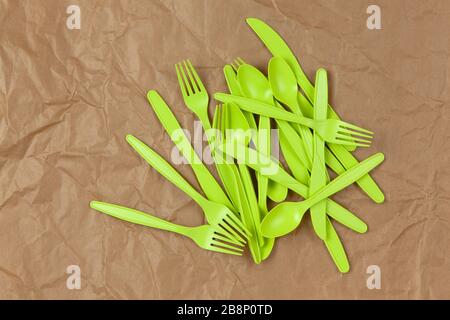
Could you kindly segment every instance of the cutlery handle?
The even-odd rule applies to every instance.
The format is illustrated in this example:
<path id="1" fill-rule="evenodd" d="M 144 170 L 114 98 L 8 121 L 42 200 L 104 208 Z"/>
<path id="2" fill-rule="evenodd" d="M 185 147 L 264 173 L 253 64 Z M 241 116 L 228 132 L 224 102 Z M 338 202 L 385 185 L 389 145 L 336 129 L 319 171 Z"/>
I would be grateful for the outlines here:
<path id="1" fill-rule="evenodd" d="M 270 128 L 270 118 L 265 117 L 261 116 L 259 118 L 258 135 L 256 149 L 263 154 L 267 156 L 271 154 L 270 145 L 271 141 Z M 268 178 L 258 173 L 257 175 L 258 177 L 257 183 L 258 189 L 258 202 L 261 212 L 267 212 L 267 202 L 268 182 Z M 256 222 L 259 224 L 259 213 L 256 218 L 258 218 Z"/>
<path id="2" fill-rule="evenodd" d="M 241 96 L 242 92 L 238 81 L 236 77 L 236 74 L 231 65 L 227 64 L 223 69 L 224 74 L 228 88 L 230 92 L 232 95 Z M 250 129 L 256 130 L 257 129 L 257 125 L 254 117 L 251 113 L 244 111 L 243 112 L 245 117 L 250 127 Z"/>
<path id="3" fill-rule="evenodd" d="M 219 101 L 226 103 L 236 103 L 242 109 L 246 111 L 261 115 L 267 117 L 278 119 L 301 124 L 308 127 L 313 128 L 314 124 L 314 120 L 300 116 L 295 114 L 278 108 L 272 105 L 265 103 L 256 100 L 238 96 L 222 93 L 214 93 L 214 98 Z"/>
<path id="4" fill-rule="evenodd" d="M 281 120 L 276 120 L 278 127 L 280 131 L 280 145 L 283 149 L 284 146 L 283 155 L 287 153 L 286 152 L 295 153 L 297 160 L 304 166 L 304 170 L 312 167 L 310 159 L 312 155 L 307 154 L 306 150 L 307 146 L 305 145 L 297 132 L 288 122 Z M 331 151 L 327 148 L 325 148 L 325 163 L 335 172 L 339 174 L 345 171 L 345 169 L 339 161 Z M 291 166 L 288 162 L 290 170 L 295 170 L 296 167 L 299 167 L 292 158 Z M 294 176 L 298 180 L 303 183 L 309 185 L 309 178 L 303 180 L 296 176 L 293 171 Z M 310 131 L 308 136 L 311 140 L 311 145 L 313 137 Z M 291 146 L 288 151 L 285 152 L 286 146 Z M 304 176 L 303 174 L 300 176 Z"/>
<path id="5" fill-rule="evenodd" d="M 163 230 L 177 233 L 187 235 L 186 232 L 189 228 L 184 226 L 178 225 L 156 217 L 152 215 L 133 209 L 113 204 L 96 201 L 92 201 L 90 204 L 91 208 L 116 218 L 133 223 L 146 226 Z"/>
<path id="6" fill-rule="evenodd" d="M 368 173 L 355 182 L 374 202 L 379 203 L 384 202 L 384 194 L 376 183 Z M 328 144 L 328 146 L 335 155 L 346 169 L 349 169 L 359 164 L 358 160 L 346 149 L 341 145 L 332 144 Z M 335 172 L 339 174 L 342 172 Z"/>
<path id="7" fill-rule="evenodd" d="M 262 259 L 260 247 L 265 240 L 262 237 L 260 221 L 258 201 L 253 185 L 252 178 L 248 169 L 245 165 L 238 164 L 238 186 L 242 204 L 244 209 L 241 214 L 243 221 L 248 229 L 253 232 L 256 236 L 248 239 L 249 248 L 256 263 L 260 263 Z"/>
<path id="8" fill-rule="evenodd" d="M 291 126 L 287 122 L 279 120 L 281 121 L 277 121 L 279 130 L 280 130 L 279 135 L 280 148 L 281 148 L 284 158 L 293 176 L 300 182 L 306 185 L 309 185 L 309 173 L 307 169 L 308 167 L 306 152 L 303 145 L 302 141 Z M 292 135 L 291 129 L 294 133 Z"/>
<path id="9" fill-rule="evenodd" d="M 368 228 L 366 223 L 360 219 L 350 211 L 333 200 L 328 198 L 326 199 L 327 203 L 327 214 L 332 218 L 341 224 L 359 233 L 365 233 Z"/>
<path id="10" fill-rule="evenodd" d="M 339 174 L 345 171 L 345 169 L 343 166 L 332 152 L 327 148 L 325 148 L 325 161 L 328 167 L 333 171 L 338 174 Z"/>
<path id="11" fill-rule="evenodd" d="M 211 201 L 223 204 L 232 209 L 232 205 L 228 198 L 216 180 L 200 159 L 193 148 L 173 113 L 171 111 L 169 107 L 158 93 L 154 90 L 150 90 L 147 94 L 147 98 L 155 113 L 168 134 L 172 140 L 191 166 L 203 192 Z"/>
<path id="12" fill-rule="evenodd" d="M 249 202 L 249 209 L 250 217 L 248 214 L 244 214 L 243 218 L 247 221 L 247 225 L 252 223 L 252 227 L 255 231 L 256 236 L 255 238 L 256 244 L 252 250 L 255 252 L 258 259 L 261 259 L 261 255 L 260 248 L 265 241 L 260 230 L 261 220 L 261 213 L 268 211 L 267 206 L 268 178 L 256 172 L 257 184 L 257 198 L 250 173 L 246 165 L 238 162 L 238 166 L 241 180 L 245 194 L 248 198 Z M 270 154 L 270 119 L 265 117 L 259 117 L 259 124 L 257 128 L 257 135 L 254 141 L 256 148 L 265 154 Z M 230 113 L 229 116 L 233 116 Z"/>
<path id="13" fill-rule="evenodd" d="M 384 155 L 381 153 L 376 153 L 368 158 L 361 162 L 357 165 L 349 169 L 337 177 L 320 190 L 313 195 L 309 198 L 303 201 L 301 205 L 309 208 L 316 203 L 338 192 L 354 182 L 366 174 L 381 163 L 384 159 Z"/>
<path id="14" fill-rule="evenodd" d="M 298 101 L 309 102 L 301 104 L 303 106 L 302 110 L 305 116 L 309 116 L 311 113 L 311 119 L 312 117 L 313 109 L 312 105 L 314 101 L 310 92 L 310 91 L 314 90 L 314 87 L 305 76 L 306 80 L 309 82 L 309 86 L 304 82 L 298 78 L 297 79 L 300 88 L 304 91 L 307 96 L 307 98 L 301 94 L 301 92 L 298 93 Z M 337 113 L 334 110 L 330 104 L 328 104 L 327 112 L 329 119 L 341 120 Z M 352 145 L 346 145 L 342 147 L 349 151 L 353 151 L 357 148 Z M 304 88 L 309 87 L 308 90 Z"/>
<path id="15" fill-rule="evenodd" d="M 277 163 L 268 157 L 253 149 L 244 146 L 240 144 L 226 143 L 217 147 L 230 156 L 236 159 L 240 163 L 242 163 L 250 167 L 256 171 L 262 173 L 272 180 L 281 184 L 306 198 L 308 195 L 308 187 L 298 181 L 290 175 Z"/>
<path id="16" fill-rule="evenodd" d="M 299 114 L 308 118 L 314 118 L 314 109 L 309 101 L 300 93 L 298 93 L 297 105 L 291 110 L 295 113 Z M 327 148 L 325 148 L 325 162 L 334 172 L 338 174 L 342 173 L 345 169 L 333 153 Z M 302 137 L 302 139 L 306 140 L 306 145 L 309 146 L 311 154 L 306 155 L 311 158 L 312 158 L 313 135 L 309 129 L 302 126 L 297 126 L 296 128 L 299 133 Z M 307 167 L 311 169 L 311 166 Z"/>
<path id="17" fill-rule="evenodd" d="M 311 132 L 309 128 L 303 126 L 295 125 L 296 128 L 294 129 L 289 122 L 281 120 L 276 120 L 278 126 L 280 130 L 285 133 L 286 137 L 289 137 L 289 140 L 293 139 L 299 142 L 291 144 L 294 146 L 293 150 L 297 153 L 302 164 L 304 164 L 307 169 L 311 170 L 312 160 L 312 152 L 313 138 Z M 280 109 L 284 109 L 279 102 L 275 100 L 275 105 Z M 296 110 L 296 114 L 302 115 L 300 111 Z M 298 154 L 301 153 L 301 156 Z M 301 139 L 298 138 L 301 137 Z"/>
<path id="18" fill-rule="evenodd" d="M 253 213 L 253 220 L 255 224 L 260 243 L 262 245 L 264 241 L 260 227 L 261 223 L 261 213 L 268 213 L 267 205 L 268 187 L 269 179 L 265 176 L 257 172 L 257 186 L 258 198 L 257 198 L 259 210 Z M 264 117 L 259 117 L 258 136 L 256 140 L 256 149 L 260 152 L 265 155 L 271 155 L 270 146 L 271 141 L 270 130 L 270 118 Z M 247 166 L 241 164 L 240 167 L 242 167 L 248 172 Z"/>
<path id="19" fill-rule="evenodd" d="M 342 273 L 347 273 L 350 269 L 349 262 L 344 248 L 329 218 L 326 218 L 326 230 L 327 238 L 324 242 L 334 262 L 338 269 Z"/>
<path id="20" fill-rule="evenodd" d="M 308 170 L 311 170 L 311 167 L 313 155 L 313 136 L 309 128 L 301 125 L 296 124 L 295 127 L 296 132 L 301 136 L 302 140 L 302 144 L 305 149 L 307 152 L 306 156 L 308 160 L 309 165 L 307 166 Z M 294 101 L 297 102 L 290 105 L 287 105 L 293 113 L 301 116 L 305 116 L 302 112 L 299 104 L 298 101 Z M 283 108 L 278 101 L 276 103 L 278 107 Z M 310 117 L 310 118 L 314 118 L 314 117 L 313 113 Z"/>
<path id="21" fill-rule="evenodd" d="M 139 153 L 143 159 L 168 180 L 171 182 L 181 190 L 183 191 L 195 201 L 202 207 L 207 199 L 205 198 L 190 185 L 172 166 L 157 153 L 137 138 L 132 135 L 127 135 L 126 138 L 127 141 L 135 151 Z"/>
<path id="22" fill-rule="evenodd" d="M 241 210 L 240 197 L 238 190 L 235 186 L 237 182 L 237 168 L 235 168 L 234 164 L 229 164 L 222 156 L 220 152 L 216 152 L 213 150 L 218 141 L 222 141 L 221 133 L 218 128 L 218 123 L 220 116 L 221 109 L 219 107 L 215 109 L 212 128 L 214 129 L 214 136 L 213 145 L 210 144 L 211 154 L 215 162 L 218 175 L 221 180 L 225 190 L 227 193 L 234 207 L 238 212 L 242 212 Z"/>
<path id="23" fill-rule="evenodd" d="M 327 180 L 324 151 L 325 147 L 325 144 L 322 138 L 318 135 L 317 131 L 314 131 L 313 138 L 313 159 L 309 192 L 310 196 L 326 185 Z M 327 116 L 328 89 L 327 76 L 325 69 L 319 69 L 316 73 L 315 102 L 314 113 L 314 120 L 326 120 Z M 312 206 L 310 210 L 313 227 L 316 233 L 322 240 L 326 240 L 326 232 L 327 228 L 326 219 L 326 211 L 327 205 L 326 201 L 320 201 L 320 202 Z"/>
<path id="24" fill-rule="evenodd" d="M 253 188 L 253 183 L 250 175 L 246 167 L 241 165 L 237 165 L 234 163 L 225 163 L 226 160 L 222 152 L 217 152 L 214 157 L 223 161 L 217 167 L 223 183 L 225 187 L 234 200 L 235 205 L 239 212 L 241 220 L 249 231 L 253 234 L 258 234 L 253 219 L 254 214 L 259 214 L 259 210 L 255 192 Z M 258 264 L 262 261 L 258 237 L 252 237 L 248 239 L 249 250 L 255 262 Z M 216 109 L 214 116 L 213 128 L 217 130 L 223 126 L 218 124 L 219 121 L 225 121 L 226 113 L 222 116 L 219 114 L 221 109 L 225 113 L 225 107 L 220 107 Z M 233 69 L 225 74 L 228 82 L 233 83 L 238 86 Z M 248 113 L 249 116 L 254 120 L 253 115 Z M 232 179 L 234 182 L 230 183 Z"/>

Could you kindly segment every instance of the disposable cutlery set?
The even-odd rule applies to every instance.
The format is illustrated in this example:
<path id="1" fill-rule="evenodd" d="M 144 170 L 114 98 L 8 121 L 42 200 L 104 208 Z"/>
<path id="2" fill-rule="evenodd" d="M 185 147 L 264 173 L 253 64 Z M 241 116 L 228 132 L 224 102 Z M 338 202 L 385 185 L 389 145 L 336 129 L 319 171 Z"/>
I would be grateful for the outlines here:
<path id="1" fill-rule="evenodd" d="M 298 227 L 305 213 L 309 210 L 314 231 L 323 242 L 340 272 L 348 272 L 350 267 L 344 248 L 332 224 L 333 220 L 359 233 L 367 232 L 367 225 L 350 211 L 328 197 L 355 183 L 376 203 L 384 202 L 384 195 L 369 173 L 385 159 L 383 153 L 377 153 L 360 162 L 352 154 L 356 147 L 369 147 L 373 136 L 371 131 L 340 120 L 328 101 L 328 87 L 327 72 L 323 69 L 317 69 L 314 86 L 307 78 L 294 55 L 276 32 L 261 20 L 250 18 L 246 21 L 273 55 L 268 64 L 268 76 L 239 58 L 224 67 L 224 73 L 229 93 L 215 93 L 214 98 L 222 104 L 216 105 L 212 122 L 208 114 L 209 96 L 199 76 L 189 60 L 176 64 L 175 68 L 184 102 L 200 121 L 206 136 L 221 184 L 217 181 L 196 153 L 170 108 L 156 91 L 150 90 L 146 97 L 165 130 L 192 168 L 201 188 L 202 194 L 193 187 L 163 158 L 143 142 L 132 135 L 127 135 L 126 140 L 135 151 L 152 167 L 195 201 L 203 210 L 207 224 L 196 227 L 188 227 L 172 223 L 143 212 L 113 204 L 91 201 L 91 208 L 123 220 L 180 234 L 190 238 L 201 248 L 227 254 L 242 255 L 246 244 L 256 264 L 270 257 L 276 238 L 294 231 Z M 274 138 L 273 129 L 277 129 L 279 146 L 286 164 L 286 170 L 274 155 L 273 144 Z M 302 197 L 304 201 L 290 202 L 285 200 L 289 190 Z M 336 174 L 336 178 L 331 179 L 328 169 Z"/>

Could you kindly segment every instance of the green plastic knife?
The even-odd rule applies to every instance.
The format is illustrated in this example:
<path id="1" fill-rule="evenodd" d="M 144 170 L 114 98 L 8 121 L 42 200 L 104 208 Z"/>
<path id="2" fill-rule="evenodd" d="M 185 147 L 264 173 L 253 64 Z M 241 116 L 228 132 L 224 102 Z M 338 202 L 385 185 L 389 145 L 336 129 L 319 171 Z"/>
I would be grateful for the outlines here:
<path id="1" fill-rule="evenodd" d="M 309 195 L 312 195 L 325 186 L 327 182 L 327 178 L 325 160 L 325 145 L 324 141 L 317 132 L 314 132 L 313 141 L 313 158 L 309 191 Z M 327 120 L 328 91 L 327 76 L 325 69 L 319 69 L 316 73 L 316 78 L 314 116 L 314 120 Z M 315 232 L 322 240 L 326 240 L 327 233 L 326 220 L 326 201 L 321 201 L 310 208 L 312 222 Z"/>
<path id="2" fill-rule="evenodd" d="M 226 205 L 230 210 L 234 208 L 231 202 L 214 177 L 209 171 L 198 156 L 192 147 L 192 146 L 182 129 L 176 118 L 160 95 L 154 90 L 150 90 L 147 95 L 148 100 L 161 123 L 172 140 L 191 166 L 202 189 L 208 199 Z"/>

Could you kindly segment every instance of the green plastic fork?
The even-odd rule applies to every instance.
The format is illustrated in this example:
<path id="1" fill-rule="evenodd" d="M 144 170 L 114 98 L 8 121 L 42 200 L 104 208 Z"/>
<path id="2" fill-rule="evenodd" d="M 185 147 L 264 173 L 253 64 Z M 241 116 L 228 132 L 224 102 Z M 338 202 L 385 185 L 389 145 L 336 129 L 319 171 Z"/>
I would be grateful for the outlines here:
<path id="1" fill-rule="evenodd" d="M 243 251 L 243 244 L 237 242 L 233 242 L 233 245 L 229 244 L 229 239 L 216 232 L 216 228 L 209 225 L 204 225 L 193 227 L 182 226 L 156 217 L 147 213 L 133 209 L 113 204 L 96 201 L 92 201 L 90 204 L 91 208 L 116 218 L 137 224 L 159 229 L 180 234 L 192 239 L 198 246 L 204 249 L 223 253 L 241 256 Z"/>
<path id="2" fill-rule="evenodd" d="M 208 114 L 208 110 L 209 96 L 199 76 L 193 66 L 189 59 L 175 65 L 177 76 L 184 101 L 187 106 L 200 120 L 205 131 L 211 129 L 211 125 Z"/>
<path id="3" fill-rule="evenodd" d="M 373 132 L 367 130 L 346 122 L 334 119 L 320 120 L 315 120 L 298 115 L 278 108 L 272 105 L 261 102 L 257 100 L 247 98 L 223 93 L 217 93 L 213 95 L 215 99 L 224 103 L 235 103 L 243 110 L 268 117 L 296 123 L 306 126 L 318 132 L 319 135 L 326 141 L 331 143 L 364 147 L 369 147 L 372 138 Z M 363 137 L 363 138 L 356 137 L 358 136 Z"/>
<path id="4" fill-rule="evenodd" d="M 206 135 L 218 174 L 221 180 L 225 190 L 229 197 L 235 209 L 239 210 L 240 206 L 240 196 L 237 190 L 238 177 L 237 168 L 231 165 L 225 164 L 220 158 L 219 160 L 214 152 L 215 140 L 215 136 L 211 134 L 211 126 L 208 114 L 208 108 L 209 96 L 198 74 L 192 64 L 189 60 L 185 60 L 175 65 L 179 85 L 185 105 L 199 118 Z M 203 181 L 204 179 L 196 174 L 201 185 L 203 183 L 211 186 L 206 189 L 218 189 L 207 181 Z M 211 190 L 208 192 L 213 193 L 218 191 Z"/>
<path id="5" fill-rule="evenodd" d="M 217 232 L 226 236 L 231 239 L 236 239 L 240 241 L 245 242 L 244 238 L 235 230 L 238 230 L 244 237 L 251 236 L 251 234 L 248 230 L 230 209 L 222 204 L 213 202 L 207 199 L 193 188 L 172 166 L 157 153 L 137 138 L 132 135 L 127 135 L 126 139 L 133 149 L 140 154 L 143 159 L 168 180 L 193 199 L 203 210 L 207 221 Z"/>

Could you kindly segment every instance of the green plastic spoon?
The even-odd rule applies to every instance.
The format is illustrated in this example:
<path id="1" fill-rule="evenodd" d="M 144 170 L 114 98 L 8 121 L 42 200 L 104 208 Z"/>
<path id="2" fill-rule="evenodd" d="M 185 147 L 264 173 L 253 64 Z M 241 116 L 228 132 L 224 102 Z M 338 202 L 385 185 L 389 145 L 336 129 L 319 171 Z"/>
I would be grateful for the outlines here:
<path id="1" fill-rule="evenodd" d="M 247 165 L 258 172 L 266 174 L 279 183 L 283 185 L 305 198 L 310 194 L 306 183 L 309 178 L 298 174 L 299 180 L 296 180 L 280 167 L 277 162 L 272 161 L 269 166 L 272 173 L 266 173 L 261 169 L 269 167 L 265 164 L 271 161 L 265 158 L 255 150 L 241 146 L 234 150 L 228 146 L 225 149 L 227 154 L 237 159 L 238 161 Z M 343 246 L 328 216 L 326 220 L 327 226 L 327 237 L 324 242 L 333 260 L 339 271 L 344 273 L 349 271 L 349 263 Z M 332 200 L 327 198 L 327 212 L 329 216 L 338 222 L 359 233 L 363 233 L 367 231 L 367 225 L 361 220 L 348 210 Z M 301 165 L 290 166 L 296 171 Z M 262 158 L 262 162 L 253 162 L 257 158 Z M 287 154 L 295 156 L 294 152 L 288 152 Z M 292 159 L 295 163 L 299 164 L 298 160 Z M 274 168 L 278 168 L 275 174 L 273 173 Z M 223 150 L 224 147 L 219 145 L 218 148 Z M 281 131 L 281 136 L 284 134 Z"/>
<path id="2" fill-rule="evenodd" d="M 295 81 L 292 89 L 292 81 L 287 81 L 287 75 L 289 75 L 285 69 L 287 63 L 281 58 L 274 57 L 269 60 L 269 81 L 275 98 L 286 105 L 294 113 L 301 115 L 300 108 L 297 102 L 297 85 Z M 313 147 L 313 140 L 311 134 L 310 129 L 297 123 L 295 126 L 302 138 L 308 157 L 309 163 L 312 163 Z M 311 167 L 307 168 L 311 170 Z M 293 87 L 295 91 L 293 92 Z"/>
<path id="3" fill-rule="evenodd" d="M 278 237 L 289 233 L 295 229 L 300 223 L 303 216 L 307 209 L 324 199 L 343 189 L 380 164 L 384 160 L 384 156 L 382 153 L 378 153 L 371 156 L 350 169 L 346 171 L 337 177 L 328 184 L 313 195 L 305 200 L 300 202 L 285 202 L 274 207 L 263 220 L 261 228 L 264 236 L 269 237 Z"/>
<path id="4" fill-rule="evenodd" d="M 238 160 L 238 162 L 244 163 L 256 171 L 268 176 L 272 179 L 285 186 L 304 198 L 309 197 L 309 189 L 307 185 L 288 174 L 278 163 L 267 158 L 253 149 L 247 148 L 242 145 L 237 145 L 229 146 L 228 142 L 224 145 L 216 146 L 228 155 Z M 360 219 L 347 209 L 343 207 L 331 199 L 327 198 L 327 212 L 329 216 L 340 223 L 357 232 L 364 233 L 367 231 L 367 225 Z M 260 159 L 263 161 L 255 161 L 255 159 Z"/>

